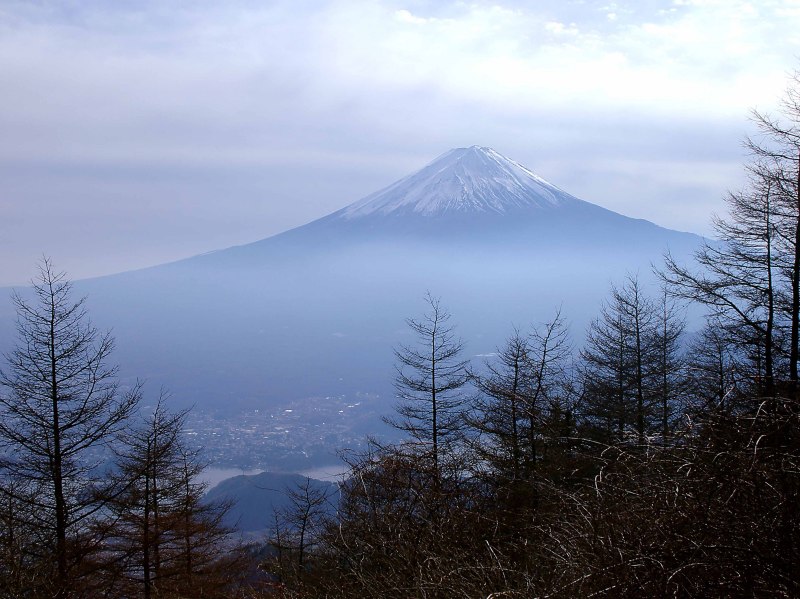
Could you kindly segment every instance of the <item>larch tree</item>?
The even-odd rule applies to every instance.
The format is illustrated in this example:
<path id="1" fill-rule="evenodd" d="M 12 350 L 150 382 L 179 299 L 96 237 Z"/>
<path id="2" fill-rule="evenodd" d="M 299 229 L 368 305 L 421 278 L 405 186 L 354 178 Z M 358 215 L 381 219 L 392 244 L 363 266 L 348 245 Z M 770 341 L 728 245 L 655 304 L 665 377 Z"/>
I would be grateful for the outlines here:
<path id="1" fill-rule="evenodd" d="M 269 544 L 275 552 L 274 558 L 265 563 L 265 567 L 282 582 L 290 581 L 298 584 L 302 582 L 308 562 L 320 540 L 321 533 L 329 522 L 331 514 L 335 512 L 334 488 L 316 484 L 310 477 L 284 490 L 289 503 L 274 512 L 275 525 Z"/>
<path id="2" fill-rule="evenodd" d="M 673 294 L 702 304 L 709 308 L 711 318 L 731 323 L 725 328 L 732 334 L 730 341 L 736 343 L 750 355 L 751 378 L 758 382 L 758 395 L 771 397 L 784 388 L 787 379 L 793 392 L 797 391 L 800 356 L 800 73 L 795 73 L 783 98 L 778 115 L 773 115 L 753 110 L 751 117 L 758 131 L 744 142 L 752 158 L 746 169 L 750 178 L 744 190 L 728 194 L 728 216 L 713 221 L 719 240 L 705 245 L 695 253 L 695 267 L 685 267 L 667 255 L 665 268 L 660 274 Z"/>
<path id="3" fill-rule="evenodd" d="M 772 179 L 768 177 L 762 167 L 753 167 L 750 185 L 745 191 L 728 194 L 729 216 L 724 219 L 716 216 L 713 222 L 719 241 L 706 243 L 694 253 L 695 269 L 677 263 L 672 256 L 667 255 L 664 269 L 658 273 L 672 296 L 696 302 L 707 307 L 711 318 L 732 324 L 727 329 L 731 334 L 729 341 L 747 350 L 752 357 L 752 376 L 762 381 L 760 393 L 769 396 L 774 394 L 774 369 L 777 337 L 776 304 L 779 294 L 778 274 L 785 271 L 780 268 L 781 259 L 775 239 L 777 232 L 775 201 L 776 191 Z"/>
<path id="4" fill-rule="evenodd" d="M 661 297 L 654 306 L 655 312 L 654 345 L 655 375 L 653 383 L 653 390 L 656 396 L 658 417 L 660 421 L 662 440 L 666 441 L 672 432 L 674 427 L 676 416 L 681 413 L 688 385 L 688 381 L 682 347 L 684 330 L 686 325 L 678 306 L 668 295 L 666 289 L 662 289 Z"/>
<path id="5" fill-rule="evenodd" d="M 584 391 L 584 410 L 589 420 L 604 429 L 607 438 L 621 440 L 625 438 L 628 429 L 634 429 L 639 444 L 644 444 L 646 434 L 650 432 L 654 406 L 653 395 L 654 377 L 657 373 L 656 335 L 657 331 L 657 311 L 653 303 L 645 294 L 637 277 L 629 276 L 622 287 L 612 287 L 611 298 L 601 310 L 601 315 L 590 325 L 585 346 L 581 353 L 583 365 Z"/>
<path id="6" fill-rule="evenodd" d="M 73 300 L 70 283 L 64 274 L 55 270 L 48 259 L 44 259 L 32 288 L 34 298 L 28 299 L 19 292 L 12 295 L 17 315 L 17 345 L 6 357 L 7 366 L 0 374 L 0 473 L 8 500 L 21 502 L 24 508 L 19 514 L 28 528 L 35 530 L 40 541 L 31 550 L 48 553 L 55 568 L 51 582 L 54 595 L 59 598 L 73 596 L 77 590 L 75 580 L 87 555 L 97 548 L 98 539 L 86 536 L 93 518 L 99 517 L 105 504 L 102 491 L 109 479 L 102 471 L 102 449 L 112 443 L 127 424 L 139 401 L 139 386 L 124 390 L 116 378 L 116 367 L 107 364 L 114 345 L 112 337 L 92 327 L 86 312 L 84 299 Z M 25 491 L 16 495 L 15 488 Z"/>
<path id="7" fill-rule="evenodd" d="M 746 139 L 745 145 L 754 157 L 754 167 L 749 168 L 758 180 L 757 189 L 767 189 L 770 200 L 769 213 L 772 218 L 770 225 L 771 239 L 775 244 L 777 255 L 770 257 L 770 264 L 778 266 L 777 272 L 789 286 L 781 302 L 781 311 L 788 321 L 789 337 L 788 359 L 789 379 L 796 393 L 798 381 L 798 365 L 800 361 L 800 73 L 796 71 L 782 100 L 778 117 L 754 110 L 751 116 L 758 130 L 757 135 Z"/>
<path id="8" fill-rule="evenodd" d="M 488 465 L 493 472 L 514 480 L 520 478 L 523 471 L 524 455 L 526 441 L 525 428 L 531 392 L 531 382 L 528 338 L 516 329 L 496 353 L 493 360 L 486 362 L 482 372 L 473 374 L 473 379 L 479 392 L 474 399 L 467 424 L 478 433 L 473 445 L 480 458 L 479 463 Z"/>
<path id="9" fill-rule="evenodd" d="M 433 470 L 438 476 L 441 472 L 443 457 L 464 426 L 463 414 L 466 403 L 461 390 L 469 381 L 468 362 L 461 359 L 464 344 L 455 335 L 454 327 L 450 322 L 451 315 L 441 304 L 439 299 L 428 293 L 425 299 L 431 309 L 420 319 L 407 319 L 407 324 L 416 336 L 416 342 L 408 345 L 402 345 L 394 350 L 398 362 L 395 385 L 399 402 L 395 409 L 398 417 L 387 418 L 386 423 L 409 434 L 415 441 L 423 446 L 423 450 L 430 459 Z"/>
<path id="10" fill-rule="evenodd" d="M 128 435 L 120 452 L 117 488 L 109 502 L 110 530 L 103 534 L 107 537 L 105 567 L 108 596 L 152 598 L 171 593 L 175 596 L 225 597 L 237 575 L 235 569 L 225 570 L 236 558 L 236 548 L 225 540 L 230 531 L 221 523 L 227 506 L 207 504 L 202 500 L 206 487 L 197 478 L 204 466 L 195 452 L 186 447 L 182 434 L 187 412 L 171 413 L 165 408 L 162 397 L 144 423 Z"/>
<path id="11" fill-rule="evenodd" d="M 741 353 L 734 344 L 729 343 L 730 334 L 723 323 L 718 320 L 709 320 L 688 348 L 686 358 L 689 383 L 692 402 L 686 409 L 691 417 L 715 412 L 728 413 L 734 408 L 737 398 L 745 392 L 744 378 L 741 373 Z"/>
<path id="12" fill-rule="evenodd" d="M 551 437 L 555 434 L 566 432 L 571 428 L 574 417 L 574 406 L 570 400 L 569 365 L 573 356 L 573 349 L 567 325 L 559 308 L 552 319 L 534 328 L 528 337 L 530 372 L 530 392 L 524 409 L 527 422 L 527 463 L 530 468 L 535 468 L 537 461 L 542 457 L 537 449 L 537 439 Z"/>

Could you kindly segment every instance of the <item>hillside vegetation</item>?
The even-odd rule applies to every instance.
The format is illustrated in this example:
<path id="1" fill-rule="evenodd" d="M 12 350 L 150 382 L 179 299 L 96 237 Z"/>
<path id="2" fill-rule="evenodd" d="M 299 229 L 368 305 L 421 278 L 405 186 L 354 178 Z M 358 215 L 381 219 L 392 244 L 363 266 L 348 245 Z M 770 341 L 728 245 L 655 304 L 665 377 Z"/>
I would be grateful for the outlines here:
<path id="1" fill-rule="evenodd" d="M 144 409 L 139 386 L 121 388 L 109 360 L 114 339 L 95 330 L 64 276 L 44 260 L 33 300 L 15 296 L 19 335 L 0 377 L 0 595 L 8 597 L 338 597 L 342 598 L 559 597 L 800 597 L 800 307 L 800 81 L 795 80 L 777 117 L 753 113 L 760 137 L 749 140 L 749 186 L 728 196 L 730 215 L 715 222 L 719 240 L 702 246 L 687 264 L 669 255 L 656 273 L 662 285 L 654 291 L 633 274 L 617 282 L 589 327 L 584 345 L 576 349 L 562 312 L 529 330 L 511 330 L 504 344 L 481 363 L 467 361 L 456 323 L 441 300 L 429 292 L 422 315 L 408 319 L 409 341 L 396 346 L 395 411 L 385 421 L 405 435 L 396 445 L 371 438 L 367 452 L 345 455 L 351 469 L 338 490 L 301 480 L 273 518 L 269 537 L 251 547 L 238 544 L 223 523 L 227 505 L 202 502 L 201 464 L 180 433 L 186 413 L 170 413 L 163 401 Z M 705 309 L 705 328 L 690 337 L 681 314 L 688 303 Z"/>

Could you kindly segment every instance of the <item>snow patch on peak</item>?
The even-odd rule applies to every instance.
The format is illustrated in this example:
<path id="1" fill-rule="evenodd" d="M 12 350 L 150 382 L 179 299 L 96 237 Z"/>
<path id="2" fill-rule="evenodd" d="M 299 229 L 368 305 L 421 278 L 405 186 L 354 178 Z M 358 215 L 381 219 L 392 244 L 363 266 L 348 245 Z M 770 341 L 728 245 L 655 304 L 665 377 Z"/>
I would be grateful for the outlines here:
<path id="1" fill-rule="evenodd" d="M 516 209 L 552 209 L 578 200 L 535 174 L 531 170 L 487 147 L 473 146 L 453 149 L 443 154 L 419 171 L 343 209 L 340 213 L 342 218 L 349 219 L 378 214 L 405 213 L 432 215 L 453 212 L 461 213 L 478 212 L 503 214 Z"/>

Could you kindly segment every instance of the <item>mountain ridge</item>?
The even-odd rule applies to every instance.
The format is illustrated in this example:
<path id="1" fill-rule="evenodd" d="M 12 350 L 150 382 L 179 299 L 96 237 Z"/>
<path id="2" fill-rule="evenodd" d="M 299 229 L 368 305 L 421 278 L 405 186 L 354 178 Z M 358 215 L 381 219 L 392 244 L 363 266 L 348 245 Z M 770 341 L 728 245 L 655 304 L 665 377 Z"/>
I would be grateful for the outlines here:
<path id="1" fill-rule="evenodd" d="M 672 235 L 687 236 L 696 241 L 703 239 L 693 233 L 673 231 L 644 219 L 632 218 L 578 198 L 540 177 L 530 169 L 490 148 L 475 145 L 449 150 L 418 170 L 371 194 L 318 219 L 263 239 L 192 257 L 184 260 L 221 264 L 241 260 L 261 261 L 281 251 L 298 254 L 313 246 L 318 250 L 337 251 L 345 246 L 396 245 L 412 241 L 443 246 L 468 242 L 490 249 L 506 245 L 522 246 L 547 243 L 554 249 L 569 244 L 569 237 L 580 237 L 582 241 L 601 245 L 618 244 L 613 238 L 622 233 L 629 242 L 650 245 L 654 239 Z"/>
<path id="2" fill-rule="evenodd" d="M 261 239 L 198 254 L 166 263 L 89 279 L 96 280 L 161 269 L 171 269 L 183 264 L 203 264 L 227 267 L 233 262 L 248 261 L 252 267 L 261 262 L 275 267 L 274 258 L 280 253 L 304 254 L 306 249 L 334 251 L 345 246 L 402 243 L 409 240 L 444 245 L 469 239 L 472 243 L 493 246 L 500 244 L 526 245 L 533 242 L 532 237 L 557 247 L 570 237 L 561 233 L 571 228 L 582 238 L 597 244 L 611 243 L 609 238 L 618 234 L 620 228 L 637 233 L 631 242 L 644 242 L 673 233 L 700 241 L 701 237 L 693 233 L 668 229 L 645 219 L 630 217 L 578 198 L 536 174 L 532 170 L 488 147 L 475 145 L 451 149 L 416 171 L 379 190 L 322 217 Z M 433 186 L 442 194 L 463 189 L 463 194 L 441 204 L 430 199 L 431 181 L 439 181 L 443 177 L 452 181 L 454 176 L 466 179 L 458 185 Z"/>

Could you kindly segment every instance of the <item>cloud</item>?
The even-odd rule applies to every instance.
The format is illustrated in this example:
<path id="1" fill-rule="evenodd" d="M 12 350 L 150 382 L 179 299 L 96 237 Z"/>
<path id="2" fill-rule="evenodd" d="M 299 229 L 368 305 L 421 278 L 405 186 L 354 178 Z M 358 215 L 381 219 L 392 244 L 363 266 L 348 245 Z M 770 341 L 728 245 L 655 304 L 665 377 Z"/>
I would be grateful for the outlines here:
<path id="1" fill-rule="evenodd" d="M 776 21 L 735 2 L 710 7 L 693 5 L 674 18 L 659 18 L 654 14 L 638 23 L 604 24 L 602 12 L 580 23 L 551 20 L 552 12 L 480 4 L 454 5 L 440 16 L 396 7 L 391 3 L 324 2 L 321 9 L 296 9 L 279 1 L 266 9 L 233 3 L 223 8 L 205 3 L 194 9 L 167 2 L 162 10 L 110 10 L 99 5 L 65 21 L 40 15 L 6 25 L 0 44 L 0 72 L 15 83 L 2 100 L 5 140 L 0 149 L 6 159 L 43 156 L 71 160 L 182 162 L 267 162 L 324 145 L 343 117 L 371 130 L 400 104 L 445 111 L 454 104 L 481 104 L 489 114 L 511 111 L 523 117 L 531 110 L 635 110 L 665 117 L 689 113 L 715 119 L 740 115 L 751 105 L 770 103 L 782 88 L 786 57 L 763 68 L 764 55 L 775 54 Z M 276 153 L 273 139 L 280 139 L 280 151 Z"/>
<path id="2" fill-rule="evenodd" d="M 549 21 L 544 23 L 544 29 L 549 32 L 556 35 L 578 35 L 579 31 L 573 22 L 567 25 L 558 21 Z"/>
<path id="3" fill-rule="evenodd" d="M 738 143 L 749 107 L 773 108 L 800 50 L 799 11 L 792 2 L 697 1 L 597 2 L 445 2 L 384 0 L 370 3 L 343 0 L 252 2 L 95 2 L 4 2 L 0 8 L 0 77 L 7 83 L 0 98 L 0 212 L 0 241 L 5 281 L 24 281 L 42 250 L 70 258 L 64 266 L 80 276 L 156 262 L 266 236 L 333 210 L 413 170 L 450 147 L 474 144 L 492 145 L 577 194 L 619 210 L 637 207 L 638 215 L 686 229 L 705 230 L 705 223 L 687 222 L 663 207 L 670 195 L 693 203 L 692 220 L 719 207 L 726 174 L 733 172 L 743 158 Z M 96 247 L 114 243 L 109 260 L 100 265 Z M 149 250 L 142 250 L 137 227 L 148 227 Z M 635 180 L 643 194 L 631 200 Z"/>
<path id="4" fill-rule="evenodd" d="M 400 21 L 417 25 L 424 25 L 430 22 L 431 19 L 419 17 L 414 15 L 409 11 L 404 9 L 395 11 L 395 17 Z"/>

